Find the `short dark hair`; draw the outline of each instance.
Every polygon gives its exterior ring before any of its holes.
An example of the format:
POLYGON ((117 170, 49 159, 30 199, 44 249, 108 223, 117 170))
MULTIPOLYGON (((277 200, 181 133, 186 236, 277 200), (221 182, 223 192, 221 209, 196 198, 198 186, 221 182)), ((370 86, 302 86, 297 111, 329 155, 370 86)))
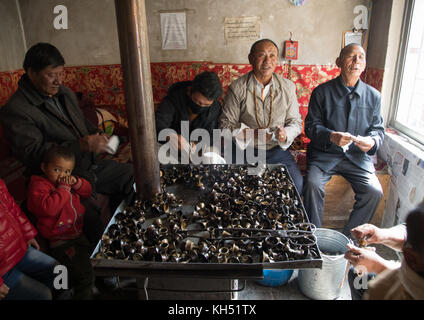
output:
POLYGON ((75 163, 75 155, 73 151, 70 147, 59 145, 54 144, 53 146, 44 153, 43 159, 43 163, 46 164, 50 163, 53 159, 55 159, 59 157, 63 158, 67 160, 73 160, 75 163))
POLYGON ((415 251, 424 253, 424 201, 413 210, 409 213, 406 219, 407 237, 406 242, 412 246, 415 251))
POLYGON ((211 100, 215 100, 221 97, 223 93, 222 86, 217 74, 214 72, 210 72, 206 71, 197 75, 194 79, 192 83, 192 87, 191 92, 193 93, 198 92, 202 94, 206 99, 211 100))
POLYGON ((65 65, 65 60, 59 51, 56 47, 48 43, 38 43, 30 48, 27 52, 24 59, 23 66, 24 70, 27 72, 30 67, 34 72, 38 72, 49 66, 56 67, 65 65))
POLYGON ((361 47, 363 46, 357 43, 351 43, 347 45, 341 49, 339 56, 339 58, 341 58, 345 55, 349 48, 353 47, 354 46, 358 46, 360 47, 365 51, 363 47, 361 47))
POLYGON ((249 53, 250 55, 254 54, 255 51, 257 46, 262 43, 264 42, 268 42, 273 44, 277 49, 277 54, 279 51, 279 49, 276 43, 270 39, 261 39, 257 41, 251 46, 250 53, 249 53))

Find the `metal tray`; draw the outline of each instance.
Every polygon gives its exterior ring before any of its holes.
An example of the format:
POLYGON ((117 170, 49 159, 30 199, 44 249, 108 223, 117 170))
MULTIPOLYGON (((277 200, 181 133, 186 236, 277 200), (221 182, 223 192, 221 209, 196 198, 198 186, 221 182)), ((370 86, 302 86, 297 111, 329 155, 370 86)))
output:
MULTIPOLYGON (((95 269, 97 274, 130 276, 145 275, 167 277, 191 277, 214 278, 237 279, 258 279, 263 278, 263 269, 289 269, 322 268, 322 259, 318 250, 318 258, 297 260, 281 261, 270 263, 266 262, 262 263, 195 263, 191 262, 187 263, 167 262, 136 261, 113 259, 100 259, 94 258, 99 251, 101 244, 101 239, 95 249, 91 257, 92 264, 95 269)), ((166 187, 166 191, 175 195, 178 199, 184 201, 181 210, 185 213, 193 212, 195 204, 204 197, 208 190, 203 191, 194 189, 183 184, 175 184, 166 187)), ((128 205, 123 202, 117 209, 105 230, 105 234, 110 226, 116 222, 115 217, 117 213, 123 211, 128 205)), ((191 165, 162 165, 161 169, 168 170, 176 167, 187 166, 191 165)), ((301 206, 301 209, 305 212, 301 198, 297 189, 295 189, 297 198, 301 206)), ((202 165, 209 166, 233 168, 241 165, 202 165)), ((286 167, 282 165, 266 165, 271 171, 277 167, 286 167)), ((146 220, 145 224, 149 225, 152 221, 146 220)), ((290 175, 288 175, 292 182, 290 175)))

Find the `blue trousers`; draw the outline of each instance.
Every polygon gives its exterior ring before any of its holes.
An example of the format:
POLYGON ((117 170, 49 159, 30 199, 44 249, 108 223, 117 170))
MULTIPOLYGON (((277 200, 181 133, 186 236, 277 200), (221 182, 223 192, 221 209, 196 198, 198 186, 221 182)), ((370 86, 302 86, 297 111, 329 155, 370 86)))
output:
POLYGON ((2 277, 5 283, 9 288, 9 293, 6 295, 5 300, 51 300, 54 279, 56 275, 54 273, 54 267, 58 264, 55 259, 31 247, 30 246, 25 255, 18 264, 17 264, 2 277))
POLYGON ((375 173, 370 173, 358 167, 347 159, 345 159, 329 172, 325 172, 317 166, 309 165, 303 194, 304 198, 304 206, 309 218, 310 222, 316 225, 316 227, 321 227, 324 213, 324 202, 325 192, 324 188, 326 184, 334 174, 341 175, 350 183, 355 194, 355 204, 343 232, 347 237, 351 238, 350 230, 362 224, 370 222, 376 210, 383 195, 382 187, 375 173))

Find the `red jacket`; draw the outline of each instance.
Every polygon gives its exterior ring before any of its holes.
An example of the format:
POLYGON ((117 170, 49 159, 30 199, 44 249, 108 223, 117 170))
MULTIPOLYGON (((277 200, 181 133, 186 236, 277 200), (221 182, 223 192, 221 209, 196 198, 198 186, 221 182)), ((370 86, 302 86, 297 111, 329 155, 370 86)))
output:
POLYGON ((36 227, 42 236, 52 242, 63 240, 75 239, 80 235, 82 231, 85 208, 80 201, 80 196, 84 198, 89 197, 92 193, 92 189, 91 185, 87 180, 77 177, 77 181, 73 186, 63 183, 59 183, 57 187, 45 178, 33 175, 30 180, 27 203, 27 209, 37 217, 36 227))
POLYGON ((24 256, 28 248, 28 242, 36 236, 37 232, 25 215, 22 212, 11 195, 10 195, 4 182, 0 178, 0 287, 3 283, 2 276, 13 268, 24 256))

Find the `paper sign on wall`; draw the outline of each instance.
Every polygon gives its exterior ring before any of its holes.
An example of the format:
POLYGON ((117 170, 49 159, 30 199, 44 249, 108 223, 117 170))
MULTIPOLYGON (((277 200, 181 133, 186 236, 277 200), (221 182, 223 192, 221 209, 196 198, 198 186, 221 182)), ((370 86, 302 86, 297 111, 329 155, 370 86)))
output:
POLYGON ((247 40, 251 41, 259 39, 260 35, 260 30, 259 17, 239 17, 237 18, 225 18, 224 25, 225 40, 227 41, 247 40))
POLYGON ((186 12, 177 12, 175 13, 161 13, 160 16, 161 25, 162 45, 162 50, 183 50, 187 49, 187 39, 186 16, 186 12))

